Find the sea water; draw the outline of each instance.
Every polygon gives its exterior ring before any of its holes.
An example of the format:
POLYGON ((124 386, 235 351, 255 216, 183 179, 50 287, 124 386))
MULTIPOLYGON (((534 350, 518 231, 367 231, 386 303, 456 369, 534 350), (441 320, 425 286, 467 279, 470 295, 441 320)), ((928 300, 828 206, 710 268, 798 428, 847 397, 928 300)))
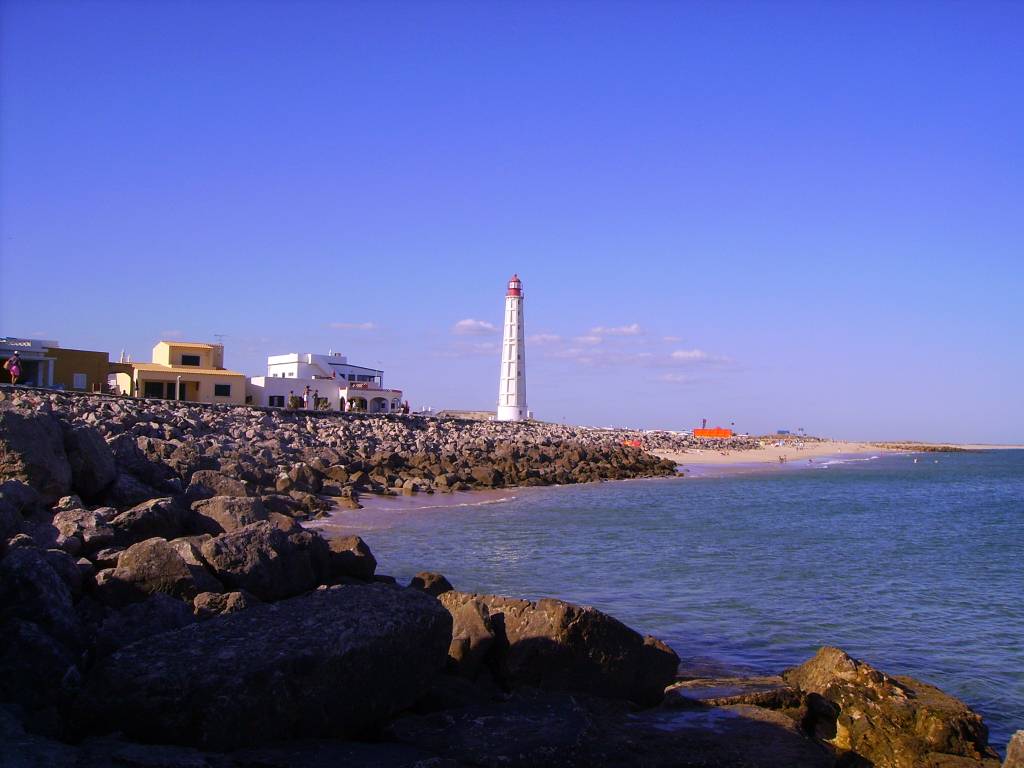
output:
POLYGON ((705 471, 705 476, 506 491, 482 496, 469 494, 421 496, 363 510, 338 513, 331 522, 336 532, 360 533, 374 552, 380 571, 405 581, 422 569, 441 572, 460 590, 538 598, 546 595, 591 605, 668 642, 682 658, 683 667, 707 674, 775 673, 808 659, 821 645, 835 645, 884 671, 918 677, 967 702, 986 717, 993 744, 1002 750, 1013 730, 1024 727, 1024 450, 863 457, 775 467, 748 473, 705 471))

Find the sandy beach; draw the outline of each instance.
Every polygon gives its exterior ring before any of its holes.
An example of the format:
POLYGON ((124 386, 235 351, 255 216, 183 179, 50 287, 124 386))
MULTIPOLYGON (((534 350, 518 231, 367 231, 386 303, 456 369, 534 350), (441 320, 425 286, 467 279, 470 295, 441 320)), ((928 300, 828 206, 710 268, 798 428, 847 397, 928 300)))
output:
POLYGON ((660 457, 671 459, 681 466, 693 465, 780 464, 780 456, 788 462, 805 462, 826 457, 837 457, 867 454, 876 455, 887 451, 874 444, 858 442, 838 441, 827 441, 813 442, 809 441, 798 447, 791 443, 780 447, 770 446, 751 450, 705 449, 692 449, 684 451, 656 450, 651 452, 660 457))

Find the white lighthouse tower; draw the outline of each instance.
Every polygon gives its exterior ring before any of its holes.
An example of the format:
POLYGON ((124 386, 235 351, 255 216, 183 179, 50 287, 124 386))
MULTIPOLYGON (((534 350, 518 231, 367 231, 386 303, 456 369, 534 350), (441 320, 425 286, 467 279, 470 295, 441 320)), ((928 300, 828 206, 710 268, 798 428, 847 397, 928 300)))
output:
POLYGON ((508 288, 505 300, 505 308, 499 392, 496 419, 502 421, 518 421, 527 419, 525 375, 525 346, 522 283, 516 274, 508 282, 508 288))

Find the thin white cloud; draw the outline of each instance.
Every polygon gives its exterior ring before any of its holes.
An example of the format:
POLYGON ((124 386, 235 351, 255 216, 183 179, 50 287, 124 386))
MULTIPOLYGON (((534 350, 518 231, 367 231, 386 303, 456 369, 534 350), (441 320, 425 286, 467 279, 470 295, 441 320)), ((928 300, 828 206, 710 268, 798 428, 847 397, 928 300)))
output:
POLYGON ((690 349, 688 350, 676 350, 672 352, 670 356, 672 360, 684 362, 693 362, 709 360, 711 356, 706 352, 699 349, 690 349))
POLYGON ((333 329, 344 330, 358 330, 367 331, 375 329, 376 325, 372 322, 363 322, 359 323, 351 322, 332 322, 328 326, 333 329))
POLYGON ((695 377, 691 375, 679 373, 663 373, 656 378, 660 381, 671 383, 688 383, 695 381, 695 377))
POLYGON ((498 329, 495 325, 489 322, 476 319, 468 318, 456 322, 452 328, 452 333, 459 335, 475 335, 479 336, 497 333, 498 329))
POLYGON ((562 337, 556 334, 544 333, 539 333, 527 337, 527 343, 537 345, 549 345, 559 343, 562 339, 562 337))
POLYGON ((160 333, 162 338, 173 339, 180 338, 183 334, 182 330, 174 329, 169 330, 162 330, 160 333))
POLYGON ((602 337, 598 335, 585 335, 573 338, 575 342, 588 345, 599 345, 602 341, 602 337))
POLYGON ((636 336, 642 334, 642 329, 638 322, 626 325, 613 327, 596 326, 590 330, 590 334, 601 336, 636 336))
POLYGON ((677 343, 682 341, 682 337, 670 335, 662 337, 663 341, 670 343, 677 343))

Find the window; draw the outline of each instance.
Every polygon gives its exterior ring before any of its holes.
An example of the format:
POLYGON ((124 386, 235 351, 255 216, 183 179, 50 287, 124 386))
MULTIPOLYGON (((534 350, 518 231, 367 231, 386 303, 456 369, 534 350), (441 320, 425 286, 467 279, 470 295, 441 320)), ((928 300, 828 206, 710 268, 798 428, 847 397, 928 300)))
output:
POLYGON ((201 365, 201 359, 199 355, 184 355, 184 353, 181 357, 181 365, 186 366, 195 366, 197 367, 201 365))
POLYGON ((218 397, 230 397, 231 391, 231 385, 227 384, 214 384, 214 395, 218 397))
MULTIPOLYGON (((177 382, 173 383, 168 383, 166 386, 166 395, 167 399, 179 399, 178 395, 179 395, 177 382)), ((181 387, 183 393, 185 386, 184 382, 181 387)))
POLYGON ((87 378, 86 374, 82 373, 73 373, 73 389, 83 390, 87 388, 87 378))
POLYGON ((150 397, 161 398, 164 396, 164 382, 156 382, 148 381, 144 383, 144 396, 148 398, 150 397))
POLYGON ((269 396, 269 406, 274 407, 284 407, 285 403, 285 398, 282 394, 282 396, 269 396))

